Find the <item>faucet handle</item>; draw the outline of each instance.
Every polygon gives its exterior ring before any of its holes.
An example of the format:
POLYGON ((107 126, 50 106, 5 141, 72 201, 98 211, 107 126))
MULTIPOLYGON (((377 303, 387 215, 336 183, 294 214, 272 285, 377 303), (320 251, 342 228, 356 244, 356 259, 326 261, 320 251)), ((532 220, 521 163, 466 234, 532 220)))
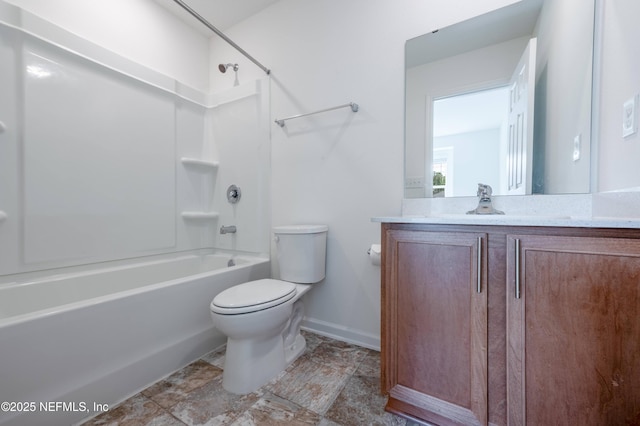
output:
POLYGON ((492 194, 492 190, 491 186, 486 184, 480 183, 478 183, 478 187, 477 196, 480 197, 490 197, 492 194))

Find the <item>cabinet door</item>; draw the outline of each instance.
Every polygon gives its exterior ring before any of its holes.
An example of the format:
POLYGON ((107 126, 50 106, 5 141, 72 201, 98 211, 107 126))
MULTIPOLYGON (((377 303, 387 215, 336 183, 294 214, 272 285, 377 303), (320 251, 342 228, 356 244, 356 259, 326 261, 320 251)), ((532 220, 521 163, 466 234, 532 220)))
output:
POLYGON ((388 411, 415 417, 442 425, 451 424, 487 424, 487 281, 486 234, 453 232, 427 232, 396 230, 388 230, 383 237, 385 248, 383 274, 382 367, 383 390, 389 393, 388 411))
POLYGON ((507 281, 508 337, 508 417, 510 425, 623 425, 640 424, 640 283, 640 241, 621 238, 514 236, 507 237, 508 251, 507 281))

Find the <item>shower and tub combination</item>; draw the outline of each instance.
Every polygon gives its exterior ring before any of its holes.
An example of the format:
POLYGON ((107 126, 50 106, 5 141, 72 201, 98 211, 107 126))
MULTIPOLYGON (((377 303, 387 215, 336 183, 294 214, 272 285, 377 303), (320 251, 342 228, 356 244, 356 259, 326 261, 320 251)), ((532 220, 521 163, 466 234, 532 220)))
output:
POLYGON ((67 32, 38 17, 0 0, 0 203, 0 400, 16 403, 0 412, 0 425, 63 425, 81 421, 128 397, 225 343, 226 337, 214 327, 208 306, 216 295, 235 285, 269 277, 271 244, 268 197, 254 195, 267 193, 269 178, 269 78, 246 83, 217 93, 202 93, 67 32), (233 183, 245 190, 241 202, 227 202, 228 189, 233 183), (238 149, 257 153, 251 156, 238 155, 238 149))
POLYGON ((3 277, 0 283, 0 341, 3 347, 0 362, 0 400, 17 403, 34 402, 35 408, 16 406, 0 413, 0 425, 56 425, 71 424, 102 411, 225 343, 226 337, 213 329, 209 311, 209 301, 222 291, 234 285, 269 276, 270 266, 268 258, 203 252, 185 255, 164 255, 130 261, 107 262, 101 266, 70 268, 57 272, 24 274, 20 277, 3 277), (45 411, 40 405, 53 401, 63 402, 74 405, 68 409, 45 411), (226 266, 231 258, 235 266, 226 266))

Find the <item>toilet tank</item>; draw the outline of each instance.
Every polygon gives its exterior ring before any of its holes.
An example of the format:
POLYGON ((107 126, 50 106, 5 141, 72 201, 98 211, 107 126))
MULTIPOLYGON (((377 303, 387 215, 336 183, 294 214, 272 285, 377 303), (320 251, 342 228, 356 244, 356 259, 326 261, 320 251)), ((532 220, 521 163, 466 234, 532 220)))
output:
POLYGON ((326 252, 326 240, 328 225, 292 225, 290 226, 279 226, 273 228, 276 243, 277 259, 280 271, 280 279, 296 283, 316 283, 325 278, 326 252))

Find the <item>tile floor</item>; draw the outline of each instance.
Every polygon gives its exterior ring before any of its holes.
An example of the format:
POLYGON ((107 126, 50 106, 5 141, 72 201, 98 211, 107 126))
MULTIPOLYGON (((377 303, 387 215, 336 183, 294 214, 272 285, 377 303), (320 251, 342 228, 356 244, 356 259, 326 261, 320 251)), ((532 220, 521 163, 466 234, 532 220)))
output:
POLYGON ((145 425, 167 426, 202 425, 317 425, 323 426, 352 425, 410 425, 414 423, 383 411, 387 398, 380 394, 380 361, 378 352, 334 340, 307 332, 303 332, 307 342, 307 349, 301 357, 276 378, 255 392, 247 395, 239 396, 226 392, 222 387, 222 369, 224 361, 224 350, 210 353, 163 380, 158 382, 103 414, 83 424, 83 426, 102 425, 132 426, 145 425))

